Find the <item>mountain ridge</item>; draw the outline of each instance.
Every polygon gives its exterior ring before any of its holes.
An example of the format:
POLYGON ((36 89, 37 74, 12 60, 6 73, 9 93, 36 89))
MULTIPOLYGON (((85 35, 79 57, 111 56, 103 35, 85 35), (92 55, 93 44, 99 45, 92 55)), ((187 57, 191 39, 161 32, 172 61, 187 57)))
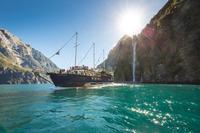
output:
POLYGON ((0 82, 1 84, 5 84, 10 83, 8 84, 17 83, 44 83, 46 82, 43 78, 39 77, 34 73, 38 72, 44 73, 46 72, 57 71, 58 67, 50 60, 46 57, 39 51, 33 48, 28 44, 25 43, 19 38, 5 29, 0 29, 0 82))

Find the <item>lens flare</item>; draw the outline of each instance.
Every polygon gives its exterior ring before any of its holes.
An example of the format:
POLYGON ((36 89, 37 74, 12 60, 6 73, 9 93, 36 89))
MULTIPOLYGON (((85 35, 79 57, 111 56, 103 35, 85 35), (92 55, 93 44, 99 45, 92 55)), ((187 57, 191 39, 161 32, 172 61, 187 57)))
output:
POLYGON ((137 10, 127 10, 123 12, 122 12, 119 17, 118 24, 119 31, 123 34, 131 35, 136 34, 138 34, 140 31, 141 33, 141 31, 143 27, 142 17, 142 13, 140 10, 140 12, 137 10))

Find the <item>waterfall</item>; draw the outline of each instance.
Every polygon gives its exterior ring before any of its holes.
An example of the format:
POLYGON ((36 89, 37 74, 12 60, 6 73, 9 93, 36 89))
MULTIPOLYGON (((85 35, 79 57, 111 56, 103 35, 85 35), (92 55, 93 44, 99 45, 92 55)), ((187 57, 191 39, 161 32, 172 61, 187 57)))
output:
POLYGON ((136 47, 137 43, 133 41, 135 40, 132 39, 133 53, 133 67, 132 65, 133 69, 132 67, 133 71, 132 69, 133 74, 132 72, 133 76, 133 82, 136 82, 135 77, 136 73, 135 75, 136 63, 136 47))

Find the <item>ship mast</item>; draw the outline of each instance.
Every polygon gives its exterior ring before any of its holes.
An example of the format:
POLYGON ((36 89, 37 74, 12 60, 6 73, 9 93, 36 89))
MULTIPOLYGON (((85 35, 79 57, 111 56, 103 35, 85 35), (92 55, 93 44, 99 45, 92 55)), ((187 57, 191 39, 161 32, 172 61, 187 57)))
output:
POLYGON ((75 65, 76 67, 77 59, 77 52, 78 42, 77 44, 78 37, 78 33, 76 31, 75 36, 76 34, 75 45, 75 65))
POLYGON ((93 67, 95 70, 95 43, 93 43, 93 67))

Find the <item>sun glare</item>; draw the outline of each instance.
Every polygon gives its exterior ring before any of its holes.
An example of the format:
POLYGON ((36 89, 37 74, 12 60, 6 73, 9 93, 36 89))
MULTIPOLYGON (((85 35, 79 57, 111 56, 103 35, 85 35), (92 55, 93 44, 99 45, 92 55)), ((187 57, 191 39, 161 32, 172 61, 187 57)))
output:
POLYGON ((135 10, 129 10, 122 12, 119 17, 118 23, 118 27, 121 33, 124 34, 130 35, 137 34, 141 31, 143 27, 142 26, 142 13, 137 10, 133 11, 135 10))

